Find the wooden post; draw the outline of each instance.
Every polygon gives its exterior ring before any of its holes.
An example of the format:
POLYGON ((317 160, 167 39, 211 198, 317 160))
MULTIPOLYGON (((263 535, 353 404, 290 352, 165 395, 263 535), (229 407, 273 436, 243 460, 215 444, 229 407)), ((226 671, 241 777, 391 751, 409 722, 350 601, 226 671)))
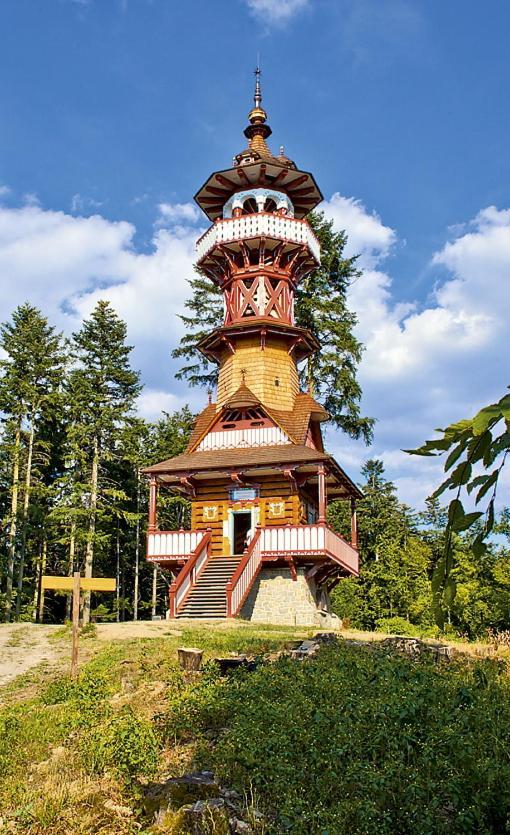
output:
POLYGON ((351 544, 353 548, 358 549, 358 537, 357 524, 356 503, 355 499, 351 498, 350 502, 351 506, 351 544))
POLYGON ((49 589, 59 591, 72 591, 72 639, 71 662, 71 677, 76 679, 78 666, 78 650, 79 624, 81 591, 116 591, 116 581, 112 578, 97 578, 89 577, 81 578, 80 571, 75 571, 72 576, 59 576, 43 575, 41 579, 41 590, 49 589))
POLYGON ((80 582, 81 578, 79 570, 73 573, 72 611, 72 642, 71 665, 71 676, 74 680, 77 676, 78 664, 78 641, 79 633, 80 595, 80 582))
POLYGON ((157 514, 157 481, 155 476, 150 476, 149 506, 148 532, 153 534, 156 530, 157 514))
POLYGON ((325 523, 326 519, 326 487, 325 468, 322 464, 318 466, 318 506, 319 514, 318 519, 319 523, 325 523))

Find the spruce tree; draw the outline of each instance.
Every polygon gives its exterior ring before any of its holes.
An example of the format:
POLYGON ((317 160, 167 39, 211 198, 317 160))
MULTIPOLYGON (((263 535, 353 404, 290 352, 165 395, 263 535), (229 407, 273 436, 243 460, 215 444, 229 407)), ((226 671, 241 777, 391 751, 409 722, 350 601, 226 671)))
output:
POLYGON ((4 416, 6 438, 10 439, 10 452, 12 464, 12 475, 10 487, 11 499, 9 519, 9 538, 5 593, 5 617, 8 621, 11 616, 14 572, 17 567, 17 585, 16 616, 20 614, 27 545, 30 505, 34 467, 43 452, 43 443, 39 434, 41 425, 56 406, 64 371, 65 358, 62 338, 49 323, 39 310, 26 302, 15 310, 11 320, 0 327, 0 346, 6 354, 0 362, 0 408, 4 416))
MULTIPOLYGON (((363 438, 368 444, 372 438, 374 419, 362 416, 360 409, 361 388, 357 379, 357 368, 361 359, 363 347, 355 335, 356 315, 347 307, 347 292, 350 283, 361 275, 356 265, 356 257, 347 258, 343 255, 348 238, 344 232, 334 232, 332 221, 326 220, 323 213, 311 213, 308 219, 321 244, 321 265, 298 285, 295 298, 295 316, 297 325, 309 329, 321 343, 321 350, 311 357, 301 371, 302 381, 313 391, 314 395, 328 410, 334 423, 352 438, 363 438)), ((208 362, 197 349, 198 341, 214 328, 222 325, 223 309, 221 290, 197 270, 197 274, 189 281, 193 295, 186 304, 189 314, 181 316, 187 331, 172 355, 187 362, 176 375, 178 379, 186 379, 193 385, 212 387, 217 381, 217 368, 208 362)))
MULTIPOLYGON (((71 416, 69 426, 68 439, 70 459, 69 466, 76 468, 80 476, 75 485, 75 500, 86 508, 85 577, 92 577, 96 543, 107 545, 111 532, 111 525, 101 529, 99 523, 113 519, 117 512, 117 505, 125 500, 126 495, 123 487, 111 480, 107 465, 121 456, 120 444, 124 430, 132 415, 136 397, 140 391, 139 374, 131 369, 129 359, 132 348, 126 344, 126 326, 107 301, 99 301, 89 318, 83 324, 81 330, 73 335, 73 356, 76 364, 68 379, 68 399, 71 416)), ((87 624, 90 617, 90 593, 84 597, 83 622, 87 624)))

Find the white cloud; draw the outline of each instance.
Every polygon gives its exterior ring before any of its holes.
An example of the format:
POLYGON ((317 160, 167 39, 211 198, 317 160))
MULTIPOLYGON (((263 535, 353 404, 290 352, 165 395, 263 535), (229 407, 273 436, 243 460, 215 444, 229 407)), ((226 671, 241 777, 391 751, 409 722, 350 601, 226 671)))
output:
POLYGON ((176 314, 183 311, 189 288, 186 279, 193 275, 194 244, 200 230, 189 228, 176 234, 161 228, 155 234, 151 251, 147 253, 136 252, 133 243, 135 228, 131 223, 110 221, 97 214, 89 217, 75 217, 69 214, 44 209, 36 205, 26 205, 20 208, 10 209, 0 206, 0 319, 7 319, 17 305, 27 300, 40 307, 57 326, 68 332, 78 328, 83 316, 88 315, 99 298, 108 298, 127 323, 129 340, 136 348, 133 361, 141 369, 145 382, 157 388, 176 388, 172 382, 170 350, 178 343, 182 325, 176 314))
POLYGON ((5 185, 0 185, 0 200, 5 197, 9 196, 11 194, 11 190, 9 186, 5 185))
POLYGON ((103 205, 103 202, 95 200, 94 198, 82 196, 81 194, 77 193, 71 198, 71 212, 82 214, 90 210, 93 210, 99 208, 103 205))
POLYGON ((187 401, 168 391, 157 389, 145 388, 141 393, 138 399, 137 410, 141 417, 151 420, 157 419, 162 416, 162 412, 166 412, 170 413, 181 408, 187 401))
POLYGON ((309 5, 309 0, 244 0, 250 11, 258 20, 264 23, 268 23, 284 25, 297 14, 309 5))
MULTIPOLYGON (((435 428, 472 414, 482 405, 500 397, 508 383, 507 357, 510 350, 510 338, 506 324, 506 313, 510 307, 510 210, 484 209, 469 224, 456 227, 453 239, 434 255, 430 266, 443 269, 442 281, 434 286, 427 302, 398 303, 394 297, 391 277, 382 267, 396 239, 393 231, 384 226, 377 215, 368 212, 360 202, 335 195, 324 206, 327 215, 333 218, 337 229, 345 229, 349 235, 349 254, 359 251, 365 269, 363 277, 350 288, 349 301, 359 318, 357 331, 366 348, 360 371, 360 378, 365 395, 364 410, 378 419, 374 447, 369 451, 354 447, 364 457, 381 456, 407 501, 420 503, 440 478, 440 465, 428 459, 410 457, 399 450, 414 447, 433 434, 435 428)), ((331 441, 339 455, 353 456, 350 443, 332 436, 331 441)))
POLYGON ((348 230, 348 240, 345 252, 346 256, 360 255, 359 264, 365 269, 373 266, 388 255, 392 246, 396 240, 396 235, 393 229, 383 225, 379 216, 374 212, 367 212, 361 201, 351 197, 345 197, 336 192, 329 200, 322 203, 320 207, 334 223, 337 230, 348 230))
POLYGON ((172 226, 182 224, 193 224, 197 222, 201 216, 197 206, 192 203, 178 203, 174 204, 163 202, 158 205, 159 216, 156 220, 156 226, 172 226))

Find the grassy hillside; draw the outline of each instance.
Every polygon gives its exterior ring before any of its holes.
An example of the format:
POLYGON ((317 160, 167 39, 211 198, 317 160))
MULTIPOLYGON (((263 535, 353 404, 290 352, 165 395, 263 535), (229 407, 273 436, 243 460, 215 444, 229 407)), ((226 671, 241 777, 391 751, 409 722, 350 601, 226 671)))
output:
MULTIPOLYGON (((254 671, 221 678, 215 665, 208 662, 201 674, 185 675, 177 666, 176 651, 179 644, 204 648, 206 660, 233 650, 257 654, 272 653, 310 631, 275 628, 220 628, 198 627, 178 633, 162 625, 159 638, 119 640, 108 643, 92 638, 82 642, 87 658, 76 683, 47 669, 27 674, 0 691, 0 832, 65 835, 183 832, 171 815, 160 829, 144 811, 145 785, 200 767, 214 771, 224 786, 232 787, 266 815, 259 832, 335 835, 346 833, 500 833, 508 831, 510 803, 510 690, 505 661, 464 657, 444 665, 398 657, 382 647, 356 646, 341 640, 337 645, 323 647, 315 661, 298 662, 284 657, 260 666, 254 671)), ((63 641, 67 636, 58 633, 52 640, 63 641)))

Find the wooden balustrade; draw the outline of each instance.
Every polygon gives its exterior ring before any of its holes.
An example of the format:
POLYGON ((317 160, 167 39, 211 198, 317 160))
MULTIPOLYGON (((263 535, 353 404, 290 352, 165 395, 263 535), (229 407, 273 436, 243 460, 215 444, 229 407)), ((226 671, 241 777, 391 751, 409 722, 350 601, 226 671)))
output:
POLYGON ((147 561, 160 562, 166 558, 170 560, 181 559, 188 559, 193 554, 204 535, 204 530, 153 531, 149 530, 147 538, 147 561))
POLYGON ((302 243, 306 245, 317 262, 320 262, 320 245, 316 236, 306 220, 263 212, 258 212, 252 214, 218 220, 197 242, 197 261, 200 262, 218 243, 249 239, 251 237, 265 236, 291 242, 302 243))
POLYGON ((257 528, 254 536, 247 548, 242 559, 231 580, 227 585, 226 589, 227 599, 227 617, 233 617, 237 615, 241 609, 257 575, 260 569, 262 560, 261 543, 262 528, 257 528))
POLYGON ((202 537, 195 550, 174 581, 170 586, 169 593, 169 598, 170 618, 175 618, 182 607, 188 594, 207 564, 210 554, 211 531, 209 530, 204 534, 202 531, 202 537))

